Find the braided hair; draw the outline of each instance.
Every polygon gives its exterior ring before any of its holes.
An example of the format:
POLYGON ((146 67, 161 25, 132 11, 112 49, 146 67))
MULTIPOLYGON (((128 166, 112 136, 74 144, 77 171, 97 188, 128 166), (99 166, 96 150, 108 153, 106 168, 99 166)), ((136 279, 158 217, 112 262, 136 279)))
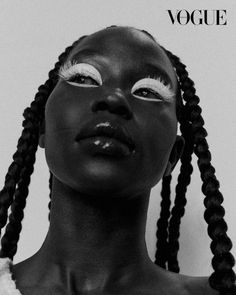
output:
MULTIPOLYGON (((236 289, 235 282, 236 278, 233 268, 235 263, 234 258, 230 251, 233 245, 227 234, 227 225, 224 219, 225 210, 222 205, 223 197, 219 189, 219 182, 215 175, 215 170, 211 163, 211 155, 206 139, 207 133, 204 127, 204 121, 201 115, 201 109, 199 105, 199 98, 195 93, 194 83, 189 77, 185 66, 178 57, 163 47, 162 48, 169 58, 176 72, 179 84, 179 92, 177 96, 177 105, 176 112, 182 135, 185 140, 185 146, 180 159, 181 163, 180 172, 175 190, 175 199, 173 207, 170 211, 171 201, 171 174, 162 178, 161 209, 160 216, 157 222, 157 247, 154 263, 164 268, 179 273, 178 259, 180 224, 185 211, 187 187, 190 183, 193 170, 191 162, 193 152, 198 158, 197 162, 201 175, 202 183, 202 191, 205 196, 204 203, 206 208, 204 217, 208 225, 208 234, 212 240, 210 248, 213 254, 212 265, 214 271, 209 278, 209 283, 212 288, 219 291, 221 295, 234 295, 236 289)), ((4 186, 0 193, 0 234, 6 224, 5 232, 1 239, 0 258, 9 257, 12 261, 17 249, 17 245, 22 227, 21 223, 23 218, 31 175, 34 169, 35 156, 38 145, 40 127, 43 121, 46 102, 58 81, 58 72, 60 67, 64 62, 73 48, 86 36, 82 36, 70 46, 59 56, 58 61, 49 73, 49 78, 38 90, 32 103, 23 112, 24 120, 22 124, 23 130, 17 145, 17 150, 13 156, 13 161, 9 167, 5 179, 4 186), (11 212, 8 219, 8 210, 11 205, 11 212)), ((50 198, 48 206, 49 210, 48 217, 50 221, 51 194, 53 177, 50 170, 50 176, 49 180, 50 198)), ((143 29, 142 31, 157 43, 153 36, 143 29)), ((113 25, 105 29, 117 26, 113 25)))
POLYGON ((168 264, 168 269, 175 272, 179 272, 179 267, 177 257, 179 246, 178 240, 179 236, 181 217, 184 215, 186 202, 186 193, 187 187, 190 182, 193 169, 191 162, 191 156, 193 151, 198 158, 197 163, 200 171, 202 182, 202 191, 205 196, 204 203, 206 209, 204 213, 204 218, 208 225, 208 234, 212 241, 210 247, 213 254, 212 265, 214 271, 209 278, 209 283, 212 288, 220 291, 220 295, 231 294, 235 294, 236 288, 235 284, 236 276, 233 270, 235 263, 234 256, 229 252, 232 248, 232 243, 230 239, 227 235, 227 224, 224 219, 225 211, 222 205, 223 197, 219 189, 219 182, 215 175, 215 170, 211 163, 211 155, 206 138, 207 132, 204 127, 204 121, 201 115, 202 108, 199 105, 199 98, 195 93, 194 82, 188 77, 188 73, 185 66, 178 57, 162 47, 168 56, 177 74, 181 90, 183 91, 182 99, 186 102, 183 108, 183 115, 180 124, 180 129, 185 140, 185 147, 181 159, 181 166, 176 187, 176 192, 175 203, 171 211, 171 216, 169 221, 170 196, 170 188, 171 176, 164 177, 162 184, 162 213, 157 223, 158 228, 157 233, 157 237, 161 239, 161 235, 164 230, 164 241, 157 245, 157 251, 155 257, 155 263, 159 265, 158 258, 163 268, 166 268, 166 261, 168 264))
POLYGON ((39 135, 41 124, 44 118, 44 113, 46 102, 58 81, 58 70, 71 50, 84 36, 82 36, 79 40, 74 42, 71 46, 66 48, 65 52, 60 55, 57 62, 54 67, 49 73, 49 78, 44 84, 40 86, 31 105, 24 110, 23 115, 25 119, 22 124, 23 128, 22 134, 18 141, 16 153, 13 156, 13 161, 9 167, 6 175, 3 189, 0 192, 0 234, 3 227, 6 225, 5 232, 1 240, 1 246, 0 257, 6 257, 13 258, 17 250, 17 244, 22 227, 21 222, 24 216, 23 210, 26 204, 26 199, 28 195, 28 188, 30 181, 30 177, 34 170, 35 156, 38 147, 39 135), (11 205, 11 212, 9 216, 9 221, 7 225, 8 210, 11 205))

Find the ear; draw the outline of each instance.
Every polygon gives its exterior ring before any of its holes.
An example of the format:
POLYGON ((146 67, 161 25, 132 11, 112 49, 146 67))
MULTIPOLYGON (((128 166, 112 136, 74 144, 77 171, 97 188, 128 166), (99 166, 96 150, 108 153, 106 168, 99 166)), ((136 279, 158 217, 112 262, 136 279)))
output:
POLYGON ((39 145, 41 148, 45 148, 45 120, 42 120, 44 121, 40 124, 39 131, 39 145))
POLYGON ((167 176, 170 175, 176 165, 182 154, 184 149, 185 141, 183 137, 179 135, 177 135, 176 138, 176 140, 173 146, 166 169, 163 176, 167 176))

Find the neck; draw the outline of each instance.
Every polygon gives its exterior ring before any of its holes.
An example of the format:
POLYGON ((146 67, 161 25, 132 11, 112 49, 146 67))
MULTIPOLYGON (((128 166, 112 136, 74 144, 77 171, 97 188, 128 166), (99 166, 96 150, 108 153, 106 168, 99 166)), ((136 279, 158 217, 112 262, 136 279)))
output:
POLYGON ((137 271, 142 269, 152 262, 148 256, 145 239, 146 220, 150 191, 134 196, 119 197, 107 196, 90 196, 79 193, 64 185, 54 178, 52 192, 52 199, 50 217, 50 226, 45 240, 41 248, 38 253, 38 257, 48 265, 60 265, 60 269, 64 269, 67 279, 65 278, 68 288, 73 277, 76 282, 81 282, 84 288, 94 288, 107 284, 111 280, 114 286, 114 279, 120 282, 123 280, 128 280, 129 275, 137 273, 137 271))

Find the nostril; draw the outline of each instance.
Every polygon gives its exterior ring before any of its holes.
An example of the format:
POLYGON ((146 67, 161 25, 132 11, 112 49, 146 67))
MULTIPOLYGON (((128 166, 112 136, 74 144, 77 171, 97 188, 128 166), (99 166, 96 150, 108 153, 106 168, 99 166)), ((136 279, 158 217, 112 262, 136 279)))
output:
POLYGON ((101 101, 102 102, 99 102, 97 107, 99 108, 97 109, 103 110, 107 109, 107 105, 106 102, 101 101))

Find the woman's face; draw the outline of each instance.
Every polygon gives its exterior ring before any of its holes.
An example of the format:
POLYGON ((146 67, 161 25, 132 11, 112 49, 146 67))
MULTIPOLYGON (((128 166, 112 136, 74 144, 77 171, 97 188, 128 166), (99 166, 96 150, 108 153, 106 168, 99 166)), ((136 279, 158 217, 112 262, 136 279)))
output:
POLYGON ((174 71, 168 58, 159 46, 145 33, 129 27, 114 27, 97 32, 83 39, 72 51, 67 60, 67 64, 61 72, 62 77, 47 101, 45 113, 45 134, 40 136, 41 147, 45 147, 46 158, 49 168, 57 179, 77 191, 88 194, 112 194, 112 196, 127 195, 132 196, 148 190, 156 184, 162 177, 165 171, 171 151, 176 139, 177 130, 176 103, 177 82, 174 71), (117 129, 128 136, 133 144, 125 143, 119 136, 117 129), (114 129, 118 137, 114 140, 114 129))

